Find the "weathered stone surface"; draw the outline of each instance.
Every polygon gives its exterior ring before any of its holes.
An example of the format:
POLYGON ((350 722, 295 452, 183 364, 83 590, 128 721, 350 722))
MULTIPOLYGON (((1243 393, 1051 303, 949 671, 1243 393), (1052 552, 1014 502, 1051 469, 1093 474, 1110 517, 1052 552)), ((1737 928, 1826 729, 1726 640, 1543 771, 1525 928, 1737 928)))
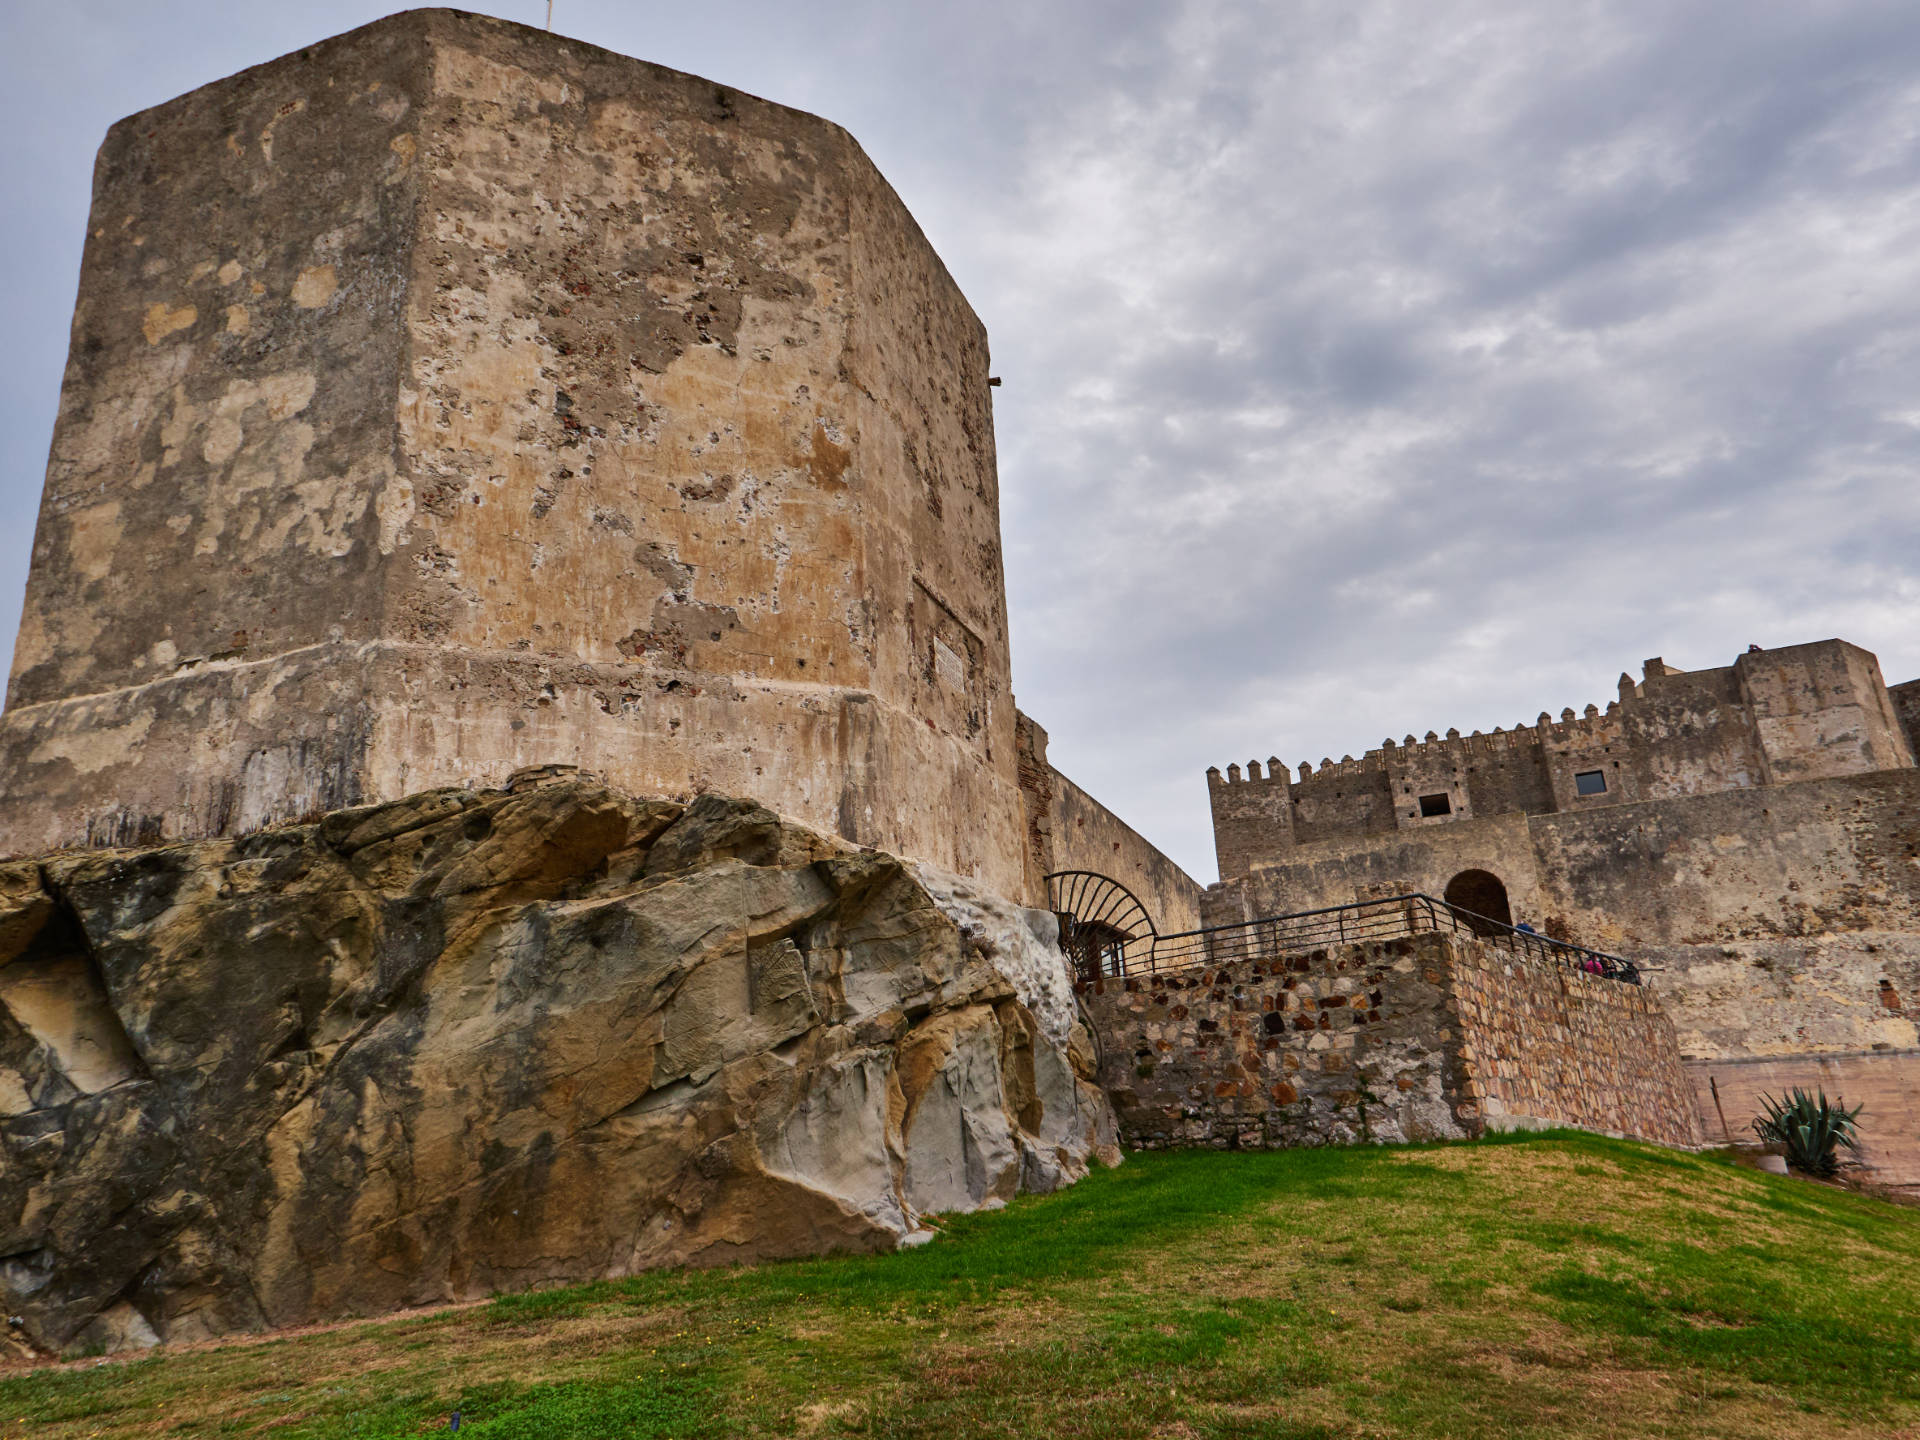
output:
POLYGON ((0 877, 0 936, 29 931, 0 972, 0 1300, 45 1350, 172 1341, 661 1266, 893 1246, 918 1232, 923 1213, 968 1208, 1072 1181, 1096 1152, 1117 1161, 1111 1112, 1084 1072, 1086 1040, 1046 997, 1065 988, 1064 969, 1023 911, 968 901, 951 916, 900 860, 809 832, 749 803, 706 795, 689 806, 633 798, 579 778, 508 792, 438 791, 247 837, 133 851, 58 854, 0 877))
POLYGON ((986 332, 911 216, 849 135, 831 122, 554 34, 443 8, 393 15, 122 120, 101 147, 69 358, 0 738, 0 854, 237 834, 444 785, 497 784, 522 767, 571 763, 643 794, 749 793, 816 828, 940 864, 1021 899, 1024 879, 986 332))

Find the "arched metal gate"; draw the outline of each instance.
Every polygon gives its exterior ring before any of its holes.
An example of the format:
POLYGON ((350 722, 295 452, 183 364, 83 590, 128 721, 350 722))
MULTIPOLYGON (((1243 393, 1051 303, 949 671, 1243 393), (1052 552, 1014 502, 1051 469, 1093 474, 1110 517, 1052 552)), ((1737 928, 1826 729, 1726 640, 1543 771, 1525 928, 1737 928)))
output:
POLYGON ((1049 908, 1060 918, 1062 948, 1079 979, 1090 979, 1105 975, 1117 976, 1153 968, 1153 951, 1159 937, 1150 914, 1134 894, 1114 879, 1094 871, 1060 871, 1046 876, 1049 908))

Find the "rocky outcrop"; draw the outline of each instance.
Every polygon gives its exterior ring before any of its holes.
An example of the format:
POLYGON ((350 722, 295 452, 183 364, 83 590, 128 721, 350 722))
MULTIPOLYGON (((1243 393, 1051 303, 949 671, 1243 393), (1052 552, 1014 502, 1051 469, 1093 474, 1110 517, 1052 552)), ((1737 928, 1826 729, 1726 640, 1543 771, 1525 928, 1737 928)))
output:
POLYGON ((685 807, 566 778, 516 792, 437 791, 246 837, 132 851, 65 853, 0 867, 0 1290, 15 1342, 54 1352, 179 1340, 688 1263, 888 1248, 927 1234, 921 1215, 979 1207, 1077 1179, 1094 1155, 1117 1161, 1113 1126, 1049 931, 1050 920, 799 827, 753 804, 708 795, 685 807))

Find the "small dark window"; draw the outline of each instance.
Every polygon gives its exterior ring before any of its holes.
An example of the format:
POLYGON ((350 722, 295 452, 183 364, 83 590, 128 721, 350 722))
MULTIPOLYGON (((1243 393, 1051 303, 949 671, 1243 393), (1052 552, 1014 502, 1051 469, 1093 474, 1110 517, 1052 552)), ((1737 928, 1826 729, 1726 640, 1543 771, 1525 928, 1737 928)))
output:
POLYGON ((1451 813, 1451 804, 1449 795, 1445 793, 1424 795, 1419 798, 1420 814, 1424 817, 1444 816, 1451 813))
POLYGON ((1595 770, 1575 774, 1576 794, 1583 796, 1595 795, 1605 793, 1608 788, 1604 771, 1595 770))

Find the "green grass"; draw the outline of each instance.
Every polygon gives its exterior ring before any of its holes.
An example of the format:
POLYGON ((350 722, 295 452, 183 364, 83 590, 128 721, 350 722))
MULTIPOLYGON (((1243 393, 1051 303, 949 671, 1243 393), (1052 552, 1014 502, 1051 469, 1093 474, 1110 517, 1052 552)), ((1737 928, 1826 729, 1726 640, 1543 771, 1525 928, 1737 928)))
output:
POLYGON ((1139 1155, 1066 1191, 987 1215, 954 1217, 936 1244, 894 1256, 838 1258, 729 1271, 677 1272, 500 1298, 482 1306, 279 1339, 17 1374, 0 1380, 0 1436, 252 1435, 397 1437, 444 1433, 454 1410, 477 1440, 766 1435, 975 1437, 1742 1436, 1920 1434, 1920 1213, 1820 1186, 1627 1143, 1562 1132, 1453 1147, 1139 1155))

